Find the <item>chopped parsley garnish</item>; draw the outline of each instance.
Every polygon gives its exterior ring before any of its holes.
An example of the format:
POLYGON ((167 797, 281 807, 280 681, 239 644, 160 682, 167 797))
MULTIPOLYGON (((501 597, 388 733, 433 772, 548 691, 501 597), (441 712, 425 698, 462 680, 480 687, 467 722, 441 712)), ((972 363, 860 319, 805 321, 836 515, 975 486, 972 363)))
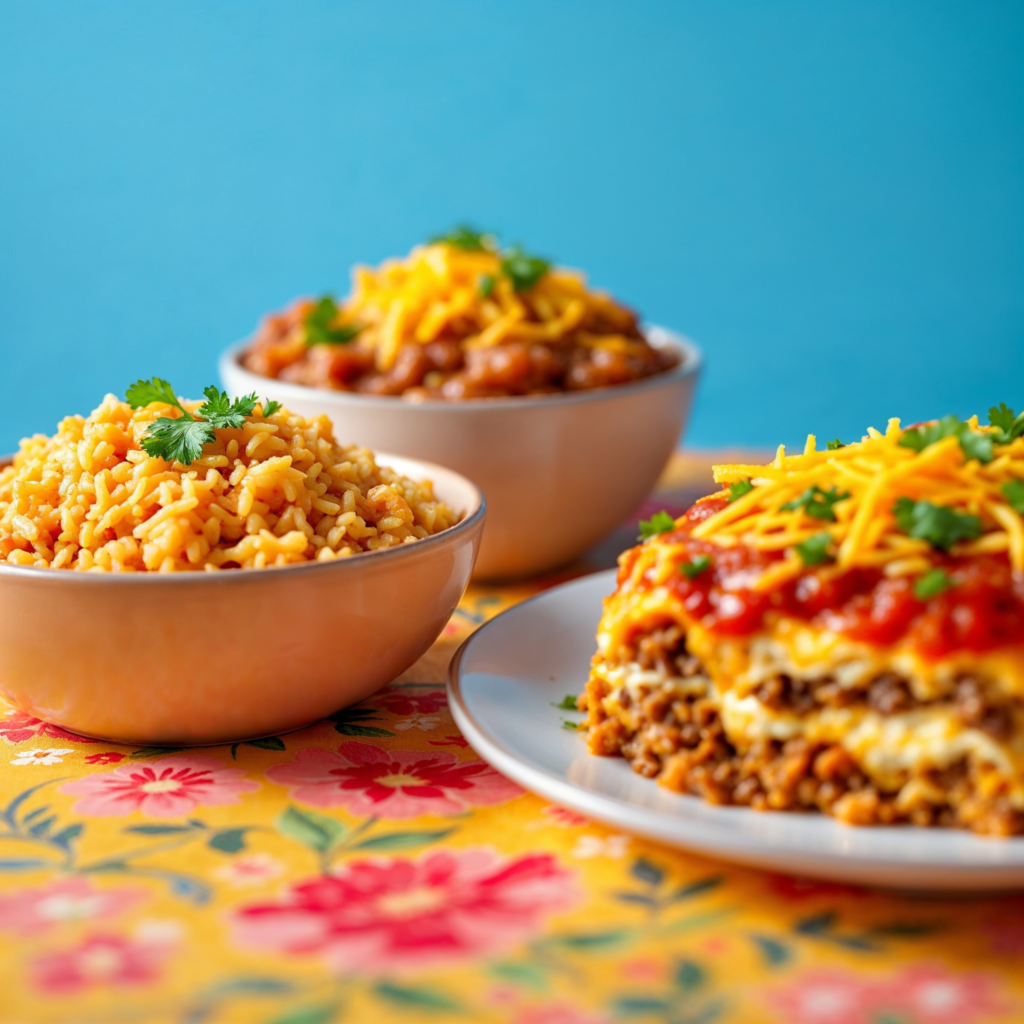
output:
POLYGON ((519 247, 513 247, 502 253, 501 272, 509 278, 516 292, 526 291, 534 287, 548 271, 551 265, 549 261, 530 255, 519 247))
POLYGON ((835 522, 836 518, 833 506, 837 503, 850 497, 850 492, 839 492, 834 485, 827 492, 814 484, 809 488, 798 498, 786 503, 780 507, 784 510, 794 510, 803 509, 806 514, 811 517, 835 522))
POLYGON ((582 723, 577 723, 563 718, 561 724, 562 729, 573 731, 579 731, 582 723))
POLYGON ((652 515, 651 520, 641 520, 639 524, 640 535, 637 539, 644 541, 671 530, 675 527, 675 519, 666 511, 662 510, 652 515))
POLYGON ((728 499, 730 503, 734 501, 753 490, 754 486, 749 479, 737 481, 729 486, 728 491, 728 499))
POLYGON ((493 293, 496 282, 495 276, 491 274, 484 274, 480 276, 478 288, 479 293, 482 298, 487 298, 493 293))
POLYGON ((832 542, 832 537, 827 531, 813 535, 804 541, 793 546, 805 566, 814 566, 833 560, 827 549, 832 542))
POLYGON ((975 539, 981 535, 981 521, 979 517, 925 501, 916 501, 902 496, 894 504, 892 510, 900 529, 912 537, 928 541, 935 548, 946 551, 959 541, 975 539))
POLYGON ((303 322, 305 327, 307 347, 323 344, 345 344, 350 342, 361 332, 361 327, 354 325, 335 326, 340 313, 333 296, 325 295, 305 314, 303 322))
POLYGON ((996 407, 991 407, 988 414, 989 422, 994 429, 997 443, 1007 444, 1024 433, 1024 411, 1016 415, 1013 410, 1004 403, 996 407))
POLYGON ((688 579, 693 580, 711 567, 711 558, 707 555, 700 555, 686 562, 680 563, 678 568, 688 579))
POLYGON ((215 428, 242 427, 247 416, 252 416, 259 400, 255 393, 231 400, 226 393, 211 385, 204 389, 206 400, 193 416, 180 402, 168 381, 155 377, 150 380, 139 380, 127 389, 126 400, 134 410, 156 402, 171 405, 183 414, 178 418, 160 417, 149 426, 140 446, 151 456, 186 465, 201 457, 203 446, 216 440, 215 428))
POLYGON ((565 695, 559 703, 552 702, 552 706, 564 710, 576 711, 578 710, 576 697, 572 695, 565 695))
POLYGON ((838 450, 847 446, 837 438, 834 440, 826 442, 827 450, 831 451, 838 450))
POLYGON ((433 237, 429 240, 429 244, 446 244, 467 252, 493 251, 498 247, 493 233, 479 231, 470 225, 462 224, 456 226, 446 234, 433 237))
POLYGON ((913 590, 916 597, 923 601, 936 596, 956 585, 944 570, 936 568, 918 577, 914 584, 913 590))
POLYGON ((275 400, 264 400, 263 405, 263 416, 268 417, 277 412, 281 407, 281 403, 275 400))
POLYGON ((904 432, 897 444, 919 452, 947 437, 954 436, 958 438, 966 460, 975 459, 983 464, 992 461, 992 450, 993 438, 989 435, 976 432, 954 415, 946 415, 937 422, 918 427, 911 428, 904 432))
POLYGON ((1024 482, 1018 479, 1013 479, 1005 483, 1002 487, 1002 492, 1007 499, 1010 505, 1019 513, 1024 514, 1024 482))

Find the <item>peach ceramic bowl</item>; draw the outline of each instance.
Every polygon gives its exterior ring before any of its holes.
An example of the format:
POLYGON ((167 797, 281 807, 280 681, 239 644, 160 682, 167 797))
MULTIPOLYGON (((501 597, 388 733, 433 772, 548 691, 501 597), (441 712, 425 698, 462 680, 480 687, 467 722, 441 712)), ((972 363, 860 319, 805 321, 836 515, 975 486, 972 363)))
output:
POLYGON ((77 733, 116 742, 147 745, 212 744, 281 733, 310 724, 373 693, 415 662, 440 634, 466 588, 478 549, 485 513, 483 496, 471 482, 443 467, 378 453, 377 461, 415 479, 432 479, 437 496, 466 515, 456 526, 415 543, 338 560, 272 568, 172 574, 109 574, 0 565, 0 694, 16 708, 77 733))
POLYGON ((652 345, 672 350, 680 357, 677 367, 629 385, 543 396, 421 402, 313 388, 256 375, 240 365, 241 344, 221 355, 220 372, 225 388, 234 395, 257 392, 305 416, 328 414, 339 440, 435 461, 467 476, 482 488, 488 504, 488 518, 474 579, 522 578, 553 569, 574 559, 621 523, 649 494, 677 444, 687 418, 701 362, 700 349, 678 335, 653 325, 645 330, 652 345))

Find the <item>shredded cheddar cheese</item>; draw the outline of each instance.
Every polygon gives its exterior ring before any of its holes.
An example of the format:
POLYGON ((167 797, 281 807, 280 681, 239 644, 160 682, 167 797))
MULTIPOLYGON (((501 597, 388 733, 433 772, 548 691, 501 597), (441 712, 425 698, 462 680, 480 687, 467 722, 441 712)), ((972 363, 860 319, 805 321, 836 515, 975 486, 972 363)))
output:
POLYGON ((487 248, 470 251, 442 242, 416 247, 406 258, 385 260, 378 268, 359 266, 353 271, 353 291, 340 307, 343 320, 362 328, 356 344, 373 349, 378 370, 390 370, 403 343, 428 344, 445 334, 460 338, 468 349, 485 348, 512 342, 556 343, 571 336, 574 343, 628 353, 633 347, 645 345, 637 333, 634 314, 604 293, 587 289, 585 275, 573 269, 551 268, 530 288, 517 292, 511 279, 502 272, 502 254, 487 248))
POLYGON ((802 455, 787 456, 781 445, 774 460, 766 465, 715 465, 714 480, 726 488, 714 497, 728 497, 728 486, 748 479, 754 487, 694 528, 692 536, 725 547, 741 544, 760 550, 787 551, 787 558, 762 576, 758 589, 771 589, 798 575, 804 567, 796 547, 821 533, 829 534, 837 568, 875 567, 892 576, 917 574, 930 568, 935 549, 926 539, 910 536, 900 526, 893 508, 900 499, 930 504, 981 520, 978 537, 954 544, 949 552, 958 557, 1006 551, 1015 572, 1024 572, 1024 522, 1005 494, 1005 485, 1024 480, 1024 436, 999 444, 1000 434, 973 417, 963 425, 974 435, 992 435, 991 461, 968 457, 958 436, 946 436, 918 450, 899 444, 906 434, 898 419, 891 419, 884 434, 871 428, 862 440, 834 450, 818 451, 814 435, 809 436, 802 455), (798 503, 810 488, 847 495, 829 506, 831 516, 814 517, 798 503))

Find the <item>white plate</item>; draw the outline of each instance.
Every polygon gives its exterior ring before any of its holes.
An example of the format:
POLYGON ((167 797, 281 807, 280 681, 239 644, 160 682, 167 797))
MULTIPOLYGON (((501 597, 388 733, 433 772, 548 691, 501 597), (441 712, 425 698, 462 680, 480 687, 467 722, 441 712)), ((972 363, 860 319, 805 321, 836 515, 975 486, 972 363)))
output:
POLYGON ((500 772, 542 796, 595 819, 674 846, 752 866, 801 875, 879 886, 939 890, 993 890, 1024 886, 1024 839, 984 839, 958 830, 903 827, 848 827, 822 815, 711 806, 694 797, 676 794, 634 773, 623 759, 589 755, 582 736, 562 728, 562 720, 582 717, 551 706, 568 694, 578 694, 585 684, 603 597, 615 588, 615 572, 609 570, 557 587, 503 613, 474 633, 453 658, 448 692, 455 721, 475 750, 500 772))

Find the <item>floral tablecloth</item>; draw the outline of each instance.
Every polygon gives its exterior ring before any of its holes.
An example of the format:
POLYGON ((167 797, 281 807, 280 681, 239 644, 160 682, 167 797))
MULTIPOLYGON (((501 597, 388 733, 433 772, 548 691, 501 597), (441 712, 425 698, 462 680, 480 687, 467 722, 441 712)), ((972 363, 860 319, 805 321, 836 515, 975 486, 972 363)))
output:
MULTIPOLYGON (((197 750, 139 749, 83 740, 15 711, 0 715, 0 1024, 229 1024, 329 1024, 333 1022, 494 1022, 498 1024, 608 1024, 623 1021, 681 1024, 971 1024, 1024 1020, 1024 898, 957 899, 887 894, 766 874, 716 863, 609 830, 522 791, 479 760, 453 725, 443 692, 446 666, 457 645, 479 624, 527 595, 578 572, 607 565, 636 528, 612 539, 572 572, 522 586, 472 589, 433 650, 391 687, 315 726, 283 737, 197 750)), ((647 509, 680 510, 709 485, 708 458, 680 456, 647 509)))

